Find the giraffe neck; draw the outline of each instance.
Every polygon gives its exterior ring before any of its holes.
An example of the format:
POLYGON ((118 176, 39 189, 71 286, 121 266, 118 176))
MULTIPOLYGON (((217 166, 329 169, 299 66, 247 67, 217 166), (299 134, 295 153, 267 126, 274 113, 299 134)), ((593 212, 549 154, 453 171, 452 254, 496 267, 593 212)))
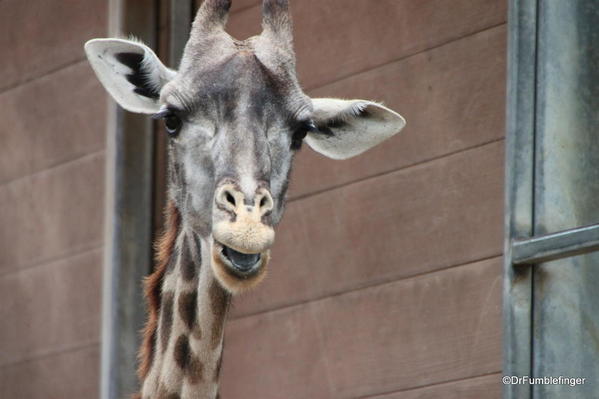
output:
POLYGON ((218 382, 222 352, 224 324, 231 296, 215 280, 210 264, 210 247, 209 242, 183 226, 178 233, 169 258, 166 262, 161 281, 159 304, 154 331, 151 335, 153 339, 151 357, 142 386, 142 399, 172 398, 183 399, 212 399, 218 396, 218 382))

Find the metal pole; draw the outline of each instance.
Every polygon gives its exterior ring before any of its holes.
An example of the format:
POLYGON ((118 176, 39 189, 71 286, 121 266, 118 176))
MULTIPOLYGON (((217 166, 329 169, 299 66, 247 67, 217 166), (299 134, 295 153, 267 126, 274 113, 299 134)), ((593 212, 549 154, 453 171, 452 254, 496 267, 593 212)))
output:
MULTIPOLYGON (((536 73, 536 20, 537 4, 536 0, 510 0, 509 7, 508 30, 508 69, 506 153, 506 196, 503 306, 504 310, 503 335, 503 374, 509 376, 519 376, 530 375, 531 370, 532 288, 532 270, 528 267, 514 268, 511 243, 515 239, 527 238, 533 236, 534 212, 534 197, 533 193, 534 175, 535 95, 536 73)), ((504 385, 504 399, 517 399, 530 398, 530 387, 526 385, 504 385)))
POLYGON ((532 265, 570 257, 592 252, 599 250, 599 225, 593 225, 535 237, 523 240, 517 240, 512 243, 512 262, 516 265, 532 265))
MULTIPOLYGON (((126 112, 110 101, 107 123, 105 230, 105 238, 102 310, 102 335, 100 394, 101 399, 122 399, 137 391, 136 356, 140 340, 139 333, 144 321, 143 299, 141 281, 151 268, 152 199, 153 173, 153 145, 152 123, 147 117, 126 112)), ((142 2, 131 0, 109 0, 109 35, 124 37, 133 34, 153 48, 155 44, 156 26, 156 4, 152 2, 142 2)))

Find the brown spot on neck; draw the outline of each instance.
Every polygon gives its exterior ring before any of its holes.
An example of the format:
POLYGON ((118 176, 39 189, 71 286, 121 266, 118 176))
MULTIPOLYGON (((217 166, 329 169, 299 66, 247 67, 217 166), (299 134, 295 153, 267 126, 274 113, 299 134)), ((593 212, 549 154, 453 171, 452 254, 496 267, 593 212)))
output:
POLYGON ((174 294, 171 292, 165 294, 162 301, 161 312, 160 336, 163 354, 167 348, 171 333, 173 321, 173 316, 174 294))
POLYGON ((174 393, 170 392, 169 391, 164 385, 160 385, 156 394, 155 399, 181 399, 180 395, 178 393, 174 393))
MULTIPOLYGON (((197 319, 197 292, 198 291, 194 290, 189 292, 181 294, 178 299, 178 307, 181 318, 189 330, 191 331, 196 329, 197 319)), ((197 328, 199 331, 199 326, 197 328)))
POLYGON ((188 367, 190 359, 190 349, 188 337, 185 335, 180 335, 177 339, 174 350, 174 356, 176 364, 183 370, 186 370, 188 367))
POLYGON ((186 374, 191 384, 196 384, 203 381, 204 366, 200 359, 196 356, 192 356, 190 360, 188 368, 186 374))
POLYGON ((221 341, 225 319, 229 307, 231 295, 220 286, 218 282, 215 279, 211 284, 209 290, 209 294, 211 302, 211 307, 214 318, 212 324, 212 328, 211 330, 212 334, 211 339, 212 349, 216 349, 221 341))
POLYGON ((201 266, 201 243, 193 237, 185 237, 185 244, 181 250, 180 261, 180 269, 182 277, 186 281, 191 281, 195 279, 201 266))
POLYGON ((189 344, 189 338, 185 335, 180 335, 177 340, 174 351, 174 356, 177 366, 183 370, 184 374, 191 384, 196 384, 203 381, 203 376, 204 366, 200 359, 195 355, 193 353, 189 344))

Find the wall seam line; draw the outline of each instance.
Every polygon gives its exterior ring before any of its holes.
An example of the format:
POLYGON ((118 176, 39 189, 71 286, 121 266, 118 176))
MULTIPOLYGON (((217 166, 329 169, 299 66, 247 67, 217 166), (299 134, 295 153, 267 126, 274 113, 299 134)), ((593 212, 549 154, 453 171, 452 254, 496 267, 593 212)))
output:
POLYGON ((502 258, 503 253, 500 249, 499 253, 494 251, 491 255, 466 261, 461 263, 457 263, 420 273, 411 274, 397 278, 391 278, 387 280, 383 280, 364 285, 360 285, 343 291, 335 292, 300 301, 294 303, 260 311, 229 318, 230 321, 234 321, 274 312, 286 310, 292 308, 310 304, 351 293, 353 293, 396 283, 424 277, 425 276, 448 271, 452 269, 471 266, 473 264, 502 258))
POLYGON ((315 91, 343 81, 352 77, 370 72, 387 66, 391 64, 405 61, 411 58, 462 40, 497 28, 505 25, 508 23, 504 20, 503 22, 488 26, 482 29, 468 33, 463 35, 432 46, 425 49, 417 50, 416 51, 382 63, 372 66, 332 80, 327 82, 314 84, 315 86, 306 88, 305 91, 308 92, 315 91))
POLYGON ((78 162, 83 161, 87 158, 93 158, 106 152, 104 147, 102 149, 73 158, 67 160, 63 162, 57 163, 49 167, 35 171, 35 172, 0 182, 0 188, 8 186, 26 179, 36 177, 45 173, 50 173, 62 168, 78 162))
POLYGON ((59 72, 64 69, 74 66, 82 62, 86 61, 86 57, 80 57, 73 61, 66 63, 42 73, 42 74, 29 78, 23 80, 14 84, 3 87, 0 87, 0 97, 6 93, 32 83, 38 80, 53 74, 59 72))
POLYGON ((495 371, 467 377, 447 380, 442 381, 409 388, 378 393, 358 397, 357 399, 371 399, 382 396, 397 393, 401 393, 419 390, 459 382, 482 378, 495 375, 500 376, 501 374, 501 369, 495 371))
POLYGON ((76 257, 85 255, 101 249, 104 247, 102 240, 99 243, 88 246, 81 247, 80 249, 65 254, 59 255, 38 261, 31 264, 25 264, 14 269, 1 273, 0 274, 0 280, 15 274, 22 272, 29 271, 34 269, 41 268, 60 261, 66 261, 76 257))
POLYGON ((39 355, 35 355, 28 358, 20 359, 20 360, 0 365, 0 370, 3 369, 16 366, 38 360, 42 360, 48 358, 58 355, 71 353, 94 346, 98 346, 100 343, 98 339, 75 345, 65 348, 53 351, 51 350, 46 352, 39 355))
POLYGON ((368 180, 377 178, 418 167, 444 159, 459 155, 467 152, 476 150, 486 146, 494 144, 505 140, 505 137, 498 138, 458 150, 429 158, 419 161, 394 169, 380 172, 353 180, 328 187, 324 189, 296 196, 292 196, 287 203, 291 203, 322 194, 363 182, 368 180))

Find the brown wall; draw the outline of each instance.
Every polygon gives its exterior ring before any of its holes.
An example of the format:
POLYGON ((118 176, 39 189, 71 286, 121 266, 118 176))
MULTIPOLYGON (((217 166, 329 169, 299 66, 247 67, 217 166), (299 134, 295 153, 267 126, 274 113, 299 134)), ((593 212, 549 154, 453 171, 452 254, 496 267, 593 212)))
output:
MULTIPOLYGON (((395 398, 500 398, 501 357, 501 278, 506 21, 506 0, 296 0, 293 4, 298 65, 302 83, 311 95, 381 100, 405 116, 409 124, 399 136, 356 159, 340 162, 325 159, 305 147, 297 161, 287 213, 280 227, 268 281, 251 294, 236 299, 233 319, 227 326, 222 392, 224 398, 395 398)), ((258 1, 247 0, 231 16, 228 29, 239 38, 259 31, 258 1)))
POLYGON ((0 6, 0 153, 0 398, 49 399, 96 398, 98 394, 101 270, 103 238, 104 156, 105 136, 106 96, 84 59, 83 44, 87 39, 107 34, 107 2, 103 0, 1 0, 0 6))
MULTIPOLYGON (((280 227, 269 279, 256 292, 238 298, 227 331, 222 391, 224 398, 360 398, 399 399, 500 397, 500 317, 506 9, 505 0, 297 0, 293 3, 299 70, 304 86, 311 95, 379 99, 405 116, 409 124, 400 136, 356 159, 342 162, 326 160, 305 148, 297 160, 287 213, 280 227)), ((0 398, 95 398, 98 388, 105 123, 105 95, 83 58, 82 45, 88 38, 106 35, 107 3, 100 0, 0 0, 0 16, 0 218, 0 398)), ((228 29, 240 38, 259 30, 258 0, 236 0, 228 29)))

